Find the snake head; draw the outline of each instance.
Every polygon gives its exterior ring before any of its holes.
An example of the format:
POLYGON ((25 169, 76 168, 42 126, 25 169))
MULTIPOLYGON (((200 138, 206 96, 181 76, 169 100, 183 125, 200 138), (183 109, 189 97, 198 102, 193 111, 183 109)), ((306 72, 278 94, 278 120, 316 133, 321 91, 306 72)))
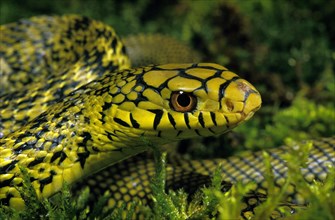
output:
POLYGON ((116 84, 116 88, 111 89, 114 97, 112 101, 115 105, 114 111, 109 114, 110 118, 110 122, 119 126, 118 130, 122 131, 126 137, 124 141, 129 140, 129 137, 137 138, 143 136, 155 143, 164 143, 199 136, 210 136, 223 134, 243 122, 249 119, 261 107, 261 98, 259 93, 250 83, 236 75, 236 74, 217 64, 203 63, 197 64, 170 64, 140 68, 120 77, 125 79, 116 84))

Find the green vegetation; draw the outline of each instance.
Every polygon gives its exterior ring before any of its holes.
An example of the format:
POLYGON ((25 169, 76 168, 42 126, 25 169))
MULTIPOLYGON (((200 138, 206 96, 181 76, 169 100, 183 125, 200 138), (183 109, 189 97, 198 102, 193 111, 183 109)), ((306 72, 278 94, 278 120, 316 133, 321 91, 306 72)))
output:
MULTIPOLYGON (((225 1, 185 1, 177 0, 169 1, 131 0, 119 1, 61 0, 57 1, 9 0, 0 0, 0 23, 3 24, 34 15, 76 13, 86 15, 112 25, 121 36, 143 33, 162 33, 174 37, 196 49, 203 54, 205 61, 220 63, 247 79, 259 89, 263 98, 263 107, 250 121, 223 137, 210 142, 213 148, 208 150, 208 139, 201 144, 190 146, 186 153, 199 156, 197 152, 201 152, 201 157, 207 157, 231 154, 236 151, 248 149, 252 150, 276 147, 286 143, 293 146, 293 141, 335 135, 335 76, 334 72, 335 50, 335 30, 332 17, 335 13, 335 1, 317 0, 298 1, 282 0, 253 0, 243 1, 239 0, 225 1)), ((248 191, 252 184, 246 186, 240 183, 233 186, 227 194, 221 191, 221 178, 219 174, 214 175, 212 186, 202 190, 195 194, 192 201, 187 200, 188 196, 184 191, 165 192, 164 154, 156 152, 157 166, 157 173, 152 185, 155 204, 153 209, 143 206, 140 210, 145 217, 152 219, 186 219, 208 219, 216 217, 220 219, 237 218, 241 205, 240 200, 248 191)), ((67 187, 52 200, 38 200, 31 189, 28 176, 22 191, 30 205, 26 212, 19 213, 5 207, 0 208, 0 219, 83 219, 87 218, 110 219, 131 218, 135 205, 105 212, 101 215, 106 197, 101 198, 92 212, 88 213, 87 204, 89 191, 84 191, 79 198, 74 198, 67 187)), ((300 154, 293 150, 285 156, 289 165, 289 174, 287 181, 296 184, 312 202, 307 208, 299 209, 299 215, 288 215, 286 219, 333 219, 335 215, 334 192, 334 183, 335 173, 334 168, 326 182, 308 185, 298 171, 304 164, 308 150, 308 144, 300 146, 305 154, 300 154)), ((284 193, 270 193, 267 201, 257 208, 254 219, 264 219, 270 216, 281 200, 285 202, 284 193)), ((271 172, 268 171, 268 182, 271 187, 271 172)), ((270 169, 266 159, 265 164, 270 169)))
POLYGON ((335 106, 331 103, 318 104, 312 100, 308 100, 303 97, 294 98, 292 105, 287 108, 273 110, 277 112, 268 120, 263 129, 258 129, 263 122, 258 118, 252 120, 245 125, 235 129, 240 133, 244 134, 246 138, 244 146, 250 149, 259 149, 272 148, 275 146, 279 146, 283 144, 285 139, 290 138, 297 140, 302 140, 311 139, 319 137, 328 137, 335 134, 335 126, 334 121, 335 111, 335 106))
MULTIPOLYGON (((0 207, 0 219, 110 219, 129 219, 136 215, 142 215, 144 219, 239 219, 240 211, 243 206, 241 201, 244 196, 248 196, 248 191, 254 187, 254 183, 244 184, 239 182, 231 187, 228 192, 222 192, 222 177, 220 173, 220 167, 217 168, 212 179, 212 185, 206 188, 201 189, 193 196, 191 201, 188 201, 188 195, 181 190, 177 191, 165 191, 165 182, 166 176, 165 167, 166 153, 162 152, 156 147, 152 147, 156 163, 156 173, 152 181, 153 197, 154 204, 153 209, 134 203, 127 207, 125 204, 119 208, 112 210, 103 210, 104 204, 108 195, 101 198, 90 212, 87 204, 89 192, 85 189, 79 197, 73 197, 68 187, 66 185, 61 192, 48 201, 38 199, 29 180, 29 176, 23 168, 21 170, 25 176, 23 189, 20 191, 29 206, 25 211, 18 212, 7 207, 0 207)), ((327 179, 324 183, 320 183, 308 184, 300 172, 300 168, 305 166, 311 144, 298 144, 291 140, 286 143, 293 148, 282 157, 288 161, 288 176, 285 183, 278 193, 271 186, 273 182, 273 175, 271 168, 269 157, 264 152, 264 163, 267 169, 266 176, 266 180, 269 184, 268 199, 255 209, 255 216, 247 213, 245 215, 253 219, 267 219, 278 215, 278 210, 289 219, 297 220, 300 219, 313 219, 323 217, 320 219, 333 219, 335 207, 333 199, 335 196, 334 186, 335 188, 335 167, 332 168, 327 179), (290 183, 294 183, 300 190, 304 196, 310 200, 309 208, 294 206, 298 214, 292 215, 289 212, 290 209, 280 206, 281 202, 286 201, 285 192, 290 183)))

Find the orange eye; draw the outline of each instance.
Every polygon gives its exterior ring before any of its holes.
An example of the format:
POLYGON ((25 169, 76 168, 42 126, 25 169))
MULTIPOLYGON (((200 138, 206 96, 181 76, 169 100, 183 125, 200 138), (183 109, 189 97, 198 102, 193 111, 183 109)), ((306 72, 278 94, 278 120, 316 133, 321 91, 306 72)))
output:
POLYGON ((182 112, 188 112, 192 111, 196 108, 197 100, 195 96, 191 93, 187 93, 182 91, 178 91, 172 93, 170 101, 170 105, 175 111, 182 112))

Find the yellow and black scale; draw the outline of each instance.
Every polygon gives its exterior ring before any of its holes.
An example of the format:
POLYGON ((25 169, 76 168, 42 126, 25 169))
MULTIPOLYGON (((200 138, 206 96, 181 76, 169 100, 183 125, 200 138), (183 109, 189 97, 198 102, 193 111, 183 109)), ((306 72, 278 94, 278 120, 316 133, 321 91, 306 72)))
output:
MULTIPOLYGON (((154 171, 154 166, 151 160, 142 155, 130 157, 148 150, 148 142, 159 145, 193 137, 220 135, 249 119, 261 107, 261 97, 257 90, 249 83, 220 65, 209 63, 153 65, 131 69, 129 59, 125 48, 112 28, 104 23, 85 17, 76 15, 64 16, 40 16, 1 26, 0 33, 0 139, 0 204, 22 210, 26 206, 16 187, 22 186, 22 176, 19 167, 26 167, 38 196, 46 198, 51 196, 61 189, 64 183, 90 186, 93 195, 101 195, 107 190, 112 193, 108 203, 111 208, 122 201, 129 201, 136 198, 145 200, 150 193, 149 181, 154 171)), ((261 189, 267 190, 264 184, 262 154, 258 152, 244 156, 202 161, 176 160, 172 161, 168 169, 168 185, 174 188, 189 184, 193 187, 201 186, 219 163, 223 164, 222 173, 229 184, 238 181, 256 181, 261 189)), ((335 138, 325 138, 320 140, 316 140, 310 154, 308 167, 301 170, 308 181, 325 179, 330 165, 334 166, 335 150, 335 138)), ((283 147, 269 152, 275 175, 276 185, 281 187, 286 171, 285 162, 278 156, 287 149, 283 147)), ((300 203, 297 191, 293 186, 290 192, 292 200, 300 203)), ((246 208, 242 213, 253 211, 253 206, 246 201, 246 208)))

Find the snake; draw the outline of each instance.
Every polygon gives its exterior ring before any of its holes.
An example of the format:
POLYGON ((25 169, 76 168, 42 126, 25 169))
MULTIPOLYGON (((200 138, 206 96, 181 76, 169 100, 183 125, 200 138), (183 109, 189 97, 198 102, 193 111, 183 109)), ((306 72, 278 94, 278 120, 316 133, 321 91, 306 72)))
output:
MULTIPOLYGON (((261 105, 261 96, 254 86, 223 66, 213 63, 183 63, 155 64, 132 68, 127 49, 111 26, 81 15, 65 15, 63 16, 39 16, 0 26, 0 60, 1 64, 0 117, 0 204, 20 210, 25 209, 25 202, 17 189, 22 187, 23 177, 19 167, 25 167, 38 198, 49 198, 60 190, 65 183, 72 185, 88 185, 94 193, 101 194, 102 188, 113 192, 108 202, 111 207, 120 201, 129 201, 136 197, 142 199, 151 193, 148 184, 154 164, 140 154, 149 150, 148 144, 161 145, 189 138, 215 136, 223 134, 251 118, 261 105), (108 179, 106 184, 101 179, 108 179)), ((194 183, 197 187, 208 180, 208 176, 218 164, 223 164, 222 172, 228 182, 234 183, 241 180, 256 181, 260 188, 266 188, 263 184, 261 153, 257 152, 246 156, 237 156, 225 159, 196 161, 188 160, 175 160, 171 163, 170 186, 185 185, 189 182, 194 183)), ((302 172, 310 182, 315 179, 325 180, 330 163, 334 165, 335 151, 334 137, 320 140, 315 140, 310 155, 309 167, 302 172)), ((280 187, 286 171, 283 160, 278 156, 287 150, 283 147, 269 152, 277 175, 276 184, 280 187)), ((292 190, 292 200, 296 194, 296 190, 292 190)))
MULTIPOLYGON (((264 165, 264 155, 262 151, 252 152, 239 155, 231 156, 227 158, 203 159, 192 160, 172 154, 168 159, 166 170, 167 174, 166 184, 168 189, 176 190, 183 188, 188 193, 192 195, 200 188, 205 185, 209 186, 212 180, 211 177, 217 167, 220 167, 220 172, 223 177, 224 182, 222 183, 225 189, 230 189, 231 185, 238 182, 249 183, 256 183, 253 194, 251 193, 243 199, 244 207, 241 211, 241 218, 248 219, 254 215, 255 208, 263 202, 268 192, 268 184, 266 180, 266 168, 264 165)), ((113 208, 120 207, 124 202, 129 203, 133 201, 140 201, 145 204, 151 203, 150 198, 152 194, 150 183, 155 174, 155 162, 146 154, 142 153, 107 168, 91 176, 84 180, 85 184, 93 194, 92 199, 101 197, 105 192, 109 192, 108 202, 108 207, 113 208)), ((317 181, 321 182, 326 180, 330 167, 334 165, 335 153, 334 155, 335 141, 333 137, 312 140, 312 147, 309 153, 307 166, 301 169, 301 173, 306 182, 311 184, 317 181)), ((287 176, 288 168, 284 160, 281 156, 290 151, 290 146, 281 146, 267 151, 274 175, 274 186, 278 192, 283 186, 287 176)), ((292 212, 296 212, 300 208, 305 206, 309 202, 303 192, 293 184, 289 184, 285 192, 287 200, 279 206, 285 207, 292 212)), ((275 210, 272 214, 273 219, 279 218, 286 215, 278 210, 275 210)), ((76 186, 84 186, 83 182, 79 182, 76 186)))

